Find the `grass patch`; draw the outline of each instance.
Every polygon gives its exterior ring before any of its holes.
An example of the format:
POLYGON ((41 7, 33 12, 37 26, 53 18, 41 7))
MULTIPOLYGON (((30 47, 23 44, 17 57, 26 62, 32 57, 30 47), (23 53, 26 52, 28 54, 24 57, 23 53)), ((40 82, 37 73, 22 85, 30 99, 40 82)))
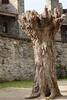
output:
MULTIPOLYGON (((18 81, 6 82, 1 82, 0 85, 0 89, 3 88, 12 88, 10 87, 19 88, 31 88, 33 85, 33 81, 29 81, 25 80, 26 81, 18 81)), ((67 78, 63 78, 65 79, 60 79, 57 81, 67 80, 67 78)))
POLYGON ((67 77, 63 77, 65 78, 61 78, 57 79, 60 81, 65 80, 67 80, 67 77))
POLYGON ((31 88, 33 84, 33 81, 14 81, 10 82, 6 82, 0 83, 0 88, 8 88, 12 87, 19 88, 31 88))

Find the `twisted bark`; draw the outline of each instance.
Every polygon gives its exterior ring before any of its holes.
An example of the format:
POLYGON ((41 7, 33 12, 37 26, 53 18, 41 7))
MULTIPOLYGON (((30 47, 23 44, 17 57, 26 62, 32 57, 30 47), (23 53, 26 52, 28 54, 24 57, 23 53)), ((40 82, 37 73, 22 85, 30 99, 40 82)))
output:
POLYGON ((61 25, 63 20, 63 16, 56 7, 54 10, 54 14, 53 16, 50 10, 49 12, 47 8, 45 8, 44 12, 40 15, 35 11, 28 11, 25 13, 23 15, 21 19, 21 26, 26 33, 30 36, 33 43, 34 55, 36 70, 35 72, 34 85, 33 87, 31 97, 30 95, 29 99, 33 98, 38 97, 41 95, 49 98, 54 98, 61 95, 60 92, 60 91, 57 84, 56 71, 55 66, 54 49, 54 37, 56 32, 57 32, 61 25))

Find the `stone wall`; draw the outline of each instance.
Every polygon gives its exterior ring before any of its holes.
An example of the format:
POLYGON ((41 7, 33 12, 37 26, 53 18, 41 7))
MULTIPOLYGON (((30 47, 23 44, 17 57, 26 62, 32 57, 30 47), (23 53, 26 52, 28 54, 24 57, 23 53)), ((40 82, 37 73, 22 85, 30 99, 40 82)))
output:
POLYGON ((56 54, 56 62, 57 76, 59 78, 63 78, 67 77, 67 43, 57 42, 56 43, 56 50, 55 48, 56 54))
POLYGON ((33 51, 32 44, 31 42, 26 40, 27 41, 21 40, 12 39, 10 38, 0 37, 0 81, 6 81, 19 80, 23 80, 27 79, 28 80, 33 78, 34 72, 34 60, 33 51))
POLYGON ((9 4, 2 4, 2 1, 0 0, 0 11, 3 12, 1 11, 8 13, 18 13, 18 0, 9 0, 9 4))
MULTIPOLYGON (((25 40, 19 40, 10 38, 2 37, 0 35, 0 82, 5 81, 21 80, 28 80, 33 79, 35 66, 34 65, 34 57, 32 45, 31 41, 27 39, 25 40)), ((56 51, 55 49, 56 53, 56 60, 57 72, 57 76, 60 77, 62 76, 63 77, 67 76, 67 43, 57 42, 56 43, 56 51)))
POLYGON ((18 0, 18 11, 19 15, 23 15, 22 14, 24 11, 24 0, 18 0))
POLYGON ((67 43, 57 42, 56 43, 56 52, 57 60, 56 58, 57 63, 59 63, 63 66, 67 66, 67 43))
POLYGON ((28 41, 29 39, 27 35, 23 32, 19 23, 18 24, 19 18, 19 16, 22 16, 22 14, 24 11, 24 0, 9 0, 9 4, 2 4, 2 1, 0 0, 0 12, 2 12, 2 14, 1 13, 0 16, 0 81, 6 81, 19 80, 23 80, 27 79, 28 80, 33 78, 34 72, 34 61, 33 50, 31 41, 28 41), (8 14, 12 14, 10 13, 18 15, 14 17, 8 15, 8 14), (4 28, 5 27, 6 29, 7 27, 7 32, 3 32, 4 28), (6 26, 6 27, 4 25, 5 22, 6 26), (5 15, 2 15, 4 14, 5 12, 5 15))
POLYGON ((9 4, 2 4, 2 0, 0 0, 0 11, 3 12, 8 13, 21 14, 24 12, 24 0, 9 0, 9 4))
MULTIPOLYGON (((63 42, 62 40, 63 40, 61 29, 58 29, 60 30, 56 33, 55 38, 55 52, 56 60, 56 64, 57 74, 58 78, 62 78, 67 77, 67 42, 63 42)), ((62 33, 65 34, 65 32, 62 33)))
POLYGON ((0 12, 3 12, 1 13, 3 14, 0 13, 0 34, 4 36, 8 35, 7 36, 7 37, 11 37, 20 38, 28 38, 26 34, 25 34, 21 28, 20 24, 19 23, 19 16, 22 16, 22 14, 24 11, 24 0, 9 0, 9 4, 2 4, 2 1, 0 0, 0 12), (3 24, 5 23, 7 28, 7 32, 3 32, 3 24), (13 16, 9 16, 10 13, 11 15, 14 14, 15 15, 16 13, 16 16, 11 17, 13 16), (4 13, 5 11, 5 15, 3 15, 4 13))
POLYGON ((0 16, 0 34, 5 35, 3 36, 7 35, 11 35, 17 37, 19 34, 19 29, 17 20, 14 18, 6 16, 0 16), (4 28, 4 24, 5 24, 7 28, 7 32, 3 32, 4 28))
MULTIPOLYGON (((0 82, 3 81, 21 80, 23 80, 27 79, 28 80, 33 79, 34 73, 34 58, 32 45, 31 41, 28 41, 29 39, 26 34, 25 34, 21 28, 21 26, 18 22, 18 18, 20 18, 20 15, 21 17, 24 10, 24 0, 10 0, 10 4, 6 5, 2 5, 0 0, 0 11, 3 11, 7 13, 9 12, 10 13, 15 13, 17 14, 18 12, 18 16, 16 20, 16 18, 9 17, 11 16, 6 16, 0 15, 0 36, 1 34, 0 39, 0 82), (2 31, 2 27, 4 22, 6 22, 6 23, 8 27, 8 31, 7 33, 3 33, 2 31), (6 38, 8 37, 12 37, 11 36, 14 38, 6 38), (8 36, 6 37, 2 37, 4 36, 8 36), (22 37, 22 41, 21 39, 22 37)), ((63 76, 67 76, 67 43, 62 43, 61 38, 61 34, 60 29, 59 31, 56 35, 55 39, 56 43, 55 46, 56 44, 56 59, 57 71, 57 75, 63 76)), ((47 0, 47 1, 49 5, 48 7, 51 9, 53 9, 56 5, 58 2, 58 0, 54 1, 55 0, 51 0, 51 3, 50 0, 47 0)), ((65 19, 64 23, 66 26, 66 22, 67 22, 65 19)), ((66 17, 67 19, 67 16, 66 17)))
POLYGON ((46 0, 46 4, 49 10, 52 10, 58 6, 59 2, 59 0, 46 0))

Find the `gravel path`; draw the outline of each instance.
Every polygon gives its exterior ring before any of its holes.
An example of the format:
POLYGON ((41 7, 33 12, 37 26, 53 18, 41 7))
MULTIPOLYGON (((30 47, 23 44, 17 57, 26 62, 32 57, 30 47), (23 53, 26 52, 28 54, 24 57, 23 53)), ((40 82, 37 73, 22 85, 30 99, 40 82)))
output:
MULTIPOLYGON (((31 88, 9 88, 5 89, 0 89, 0 100, 26 100, 24 98, 30 94, 31 92, 31 88)), ((60 81, 58 82, 59 86, 59 87, 63 96, 64 97, 61 97, 54 100, 67 100, 67 81, 60 81)), ((39 98, 37 99, 31 99, 34 100, 46 100, 44 99, 39 98)))

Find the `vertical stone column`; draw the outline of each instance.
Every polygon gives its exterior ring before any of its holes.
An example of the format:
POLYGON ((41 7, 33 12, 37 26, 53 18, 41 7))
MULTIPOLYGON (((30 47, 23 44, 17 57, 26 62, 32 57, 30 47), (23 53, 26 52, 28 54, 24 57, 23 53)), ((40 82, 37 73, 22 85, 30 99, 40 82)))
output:
POLYGON ((53 11, 53 9, 57 7, 59 4, 59 0, 46 0, 46 5, 48 8, 48 9, 53 11))
MULTIPOLYGON (((24 11, 24 0, 18 0, 18 15, 19 13, 18 18, 18 22, 22 16, 22 14, 24 11)), ((22 38, 26 38, 26 35, 23 31, 20 24, 18 25, 19 29, 19 37, 22 38)))
POLYGON ((18 0, 18 12, 20 16, 24 11, 24 0, 18 0))
MULTIPOLYGON (((24 11, 24 0, 18 0, 18 15, 19 13, 18 18, 18 22, 22 16, 22 14, 24 11)), ((23 31, 20 24, 18 24, 19 30, 19 37, 25 39, 30 39, 28 37, 23 31)))

